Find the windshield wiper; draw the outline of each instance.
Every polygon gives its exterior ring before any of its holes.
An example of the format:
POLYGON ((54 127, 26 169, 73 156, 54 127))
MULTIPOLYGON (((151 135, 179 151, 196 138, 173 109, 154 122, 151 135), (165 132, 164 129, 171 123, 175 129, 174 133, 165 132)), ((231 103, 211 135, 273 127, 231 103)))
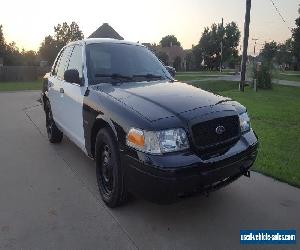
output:
POLYGON ((133 77, 129 76, 116 73, 112 73, 114 74, 95 74, 95 77, 109 77, 113 79, 122 80, 127 80, 132 81, 133 79, 133 77))
POLYGON ((138 75, 133 75, 133 78, 139 77, 143 77, 149 79, 163 79, 164 77, 160 75, 148 74, 142 74, 138 75))

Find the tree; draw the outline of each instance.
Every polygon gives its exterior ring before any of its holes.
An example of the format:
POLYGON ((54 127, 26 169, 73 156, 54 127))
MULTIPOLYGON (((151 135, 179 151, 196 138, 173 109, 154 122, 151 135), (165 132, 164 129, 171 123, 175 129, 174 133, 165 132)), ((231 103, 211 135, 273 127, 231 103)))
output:
POLYGON ((159 59, 165 64, 163 65, 169 65, 169 58, 167 54, 168 53, 166 53, 162 51, 158 51, 156 54, 159 59))
POLYGON ((260 54, 260 55, 264 61, 268 62, 268 63, 272 62, 272 61, 275 57, 277 53, 278 47, 277 43, 274 41, 270 41, 272 42, 267 42, 265 43, 263 48, 260 54))
POLYGON ((293 60, 292 47, 292 40, 291 38, 287 40, 285 41, 287 42, 280 44, 278 44, 277 47, 277 52, 275 56, 275 62, 279 65, 281 65, 290 68, 292 64, 293 60))
POLYGON ((4 60, 5 65, 22 65, 22 60, 21 55, 18 48, 16 46, 15 42, 12 42, 8 44, 6 43, 3 32, 3 27, 4 26, 0 25, 0 58, 1 56, 4 60))
POLYGON ((293 60, 293 56, 292 52, 293 48, 292 43, 293 43, 292 39, 288 39, 285 43, 276 43, 275 41, 267 42, 265 44, 260 54, 259 55, 260 60, 268 64, 276 63, 277 64, 281 66, 288 67, 292 66, 291 65, 293 60))
POLYGON ((234 22, 230 22, 232 23, 227 24, 225 28, 223 43, 223 60, 228 63, 230 67, 234 68, 237 63, 240 63, 238 52, 238 48, 241 35, 241 34, 236 23, 234 22))
POLYGON ((54 61, 58 53, 62 47, 53 37, 49 35, 50 36, 46 36, 39 49, 39 54, 43 60, 49 61, 47 62, 51 65, 54 61))
POLYGON ((81 40, 84 38, 83 34, 76 22, 72 22, 69 26, 65 21, 62 25, 60 24, 54 27, 55 35, 56 40, 64 46, 67 44, 72 41, 81 40))
POLYGON ((160 45, 163 47, 170 47, 174 45, 182 46, 181 45, 180 43, 174 35, 168 35, 164 37, 163 37, 160 42, 160 45))
POLYGON ((32 66, 37 64, 37 56, 35 52, 33 51, 25 51, 24 49, 20 52, 19 48, 17 47, 15 42, 6 43, 3 32, 3 27, 4 26, 0 25, 0 55, 4 60, 4 64, 10 66, 18 66, 23 65, 28 66, 32 66))
POLYGON ((177 56, 174 60, 173 67, 177 70, 175 71, 180 71, 181 69, 181 57, 177 56))
POLYGON ((52 64, 58 53, 61 49, 63 47, 67 44, 72 41, 80 40, 84 38, 83 34, 76 22, 72 22, 69 26, 66 22, 63 23, 58 25, 54 27, 54 36, 49 35, 45 37, 39 49, 39 53, 42 58, 52 64))
POLYGON ((236 61, 238 57, 238 52, 237 48, 239 44, 240 36, 240 32, 235 22, 231 22, 224 27, 220 24, 212 24, 210 28, 206 27, 203 32, 197 47, 194 51, 198 53, 198 58, 201 53, 205 62, 209 69, 215 69, 219 67, 221 54, 221 42, 223 39, 223 62, 232 62, 236 61))
MULTIPOLYGON (((190 60, 192 65, 194 65, 194 69, 196 70, 200 70, 202 61, 203 61, 203 58, 202 51, 199 45, 195 45, 197 46, 193 46, 191 54, 191 59, 190 60)), ((188 63, 188 60, 187 61, 188 63)), ((190 66, 189 67, 190 69, 190 66)))
POLYGON ((38 65, 37 54, 36 52, 32 50, 26 51, 23 49, 21 53, 23 64, 23 65, 30 66, 36 66, 38 65))
POLYGON ((218 67, 220 59, 220 51, 221 53, 220 46, 221 40, 220 31, 218 31, 219 27, 215 24, 211 25, 211 29, 207 27, 208 28, 205 28, 200 40, 198 46, 201 52, 206 65, 207 65, 209 69, 213 69, 218 67))
POLYGON ((185 50, 185 55, 186 67, 186 71, 190 71, 195 69, 196 65, 195 67, 195 62, 193 54, 192 49, 188 49, 190 50, 185 50))
MULTIPOLYGON (((296 59, 297 64, 295 68, 295 69, 299 69, 300 67, 300 17, 298 17, 295 21, 296 26, 297 27, 292 30, 292 40, 293 38, 292 45, 292 52, 296 59)), ((300 7, 299 9, 299 15, 300 13, 300 7)))
POLYGON ((18 47, 16 46, 15 42, 10 42, 9 44, 5 44, 5 50, 4 59, 5 65, 11 66, 20 65, 24 65, 22 60, 22 56, 20 52, 18 47))
POLYGON ((0 25, 0 57, 4 57, 5 51, 5 45, 6 45, 3 33, 3 27, 4 26, 0 25))

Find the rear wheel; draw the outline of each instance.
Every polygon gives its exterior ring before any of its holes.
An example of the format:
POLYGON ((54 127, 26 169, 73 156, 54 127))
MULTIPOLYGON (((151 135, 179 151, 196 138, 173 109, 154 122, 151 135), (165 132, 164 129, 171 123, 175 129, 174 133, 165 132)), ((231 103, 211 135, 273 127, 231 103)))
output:
POLYGON ((97 135, 96 142, 96 173, 99 190, 102 198, 106 205, 111 208, 119 206, 126 200, 127 194, 125 187, 123 173, 121 165, 117 142, 115 137, 109 128, 104 128, 99 131, 97 135))
POLYGON ((45 107, 46 119, 46 126, 48 138, 51 143, 59 143, 61 142, 63 138, 63 134, 57 127, 54 121, 49 100, 47 100, 46 103, 45 107))

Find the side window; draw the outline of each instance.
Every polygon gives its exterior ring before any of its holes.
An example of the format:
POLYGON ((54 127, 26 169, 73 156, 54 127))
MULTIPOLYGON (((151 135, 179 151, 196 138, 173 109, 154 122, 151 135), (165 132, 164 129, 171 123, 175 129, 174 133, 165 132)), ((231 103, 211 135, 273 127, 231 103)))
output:
POLYGON ((61 56, 60 59, 57 70, 57 76, 62 79, 64 78, 64 73, 67 67, 69 62, 70 54, 73 48, 73 46, 68 46, 70 47, 66 47, 61 56))
POLYGON ((75 45, 69 62, 68 69, 74 69, 78 70, 80 79, 84 78, 83 77, 83 65, 82 50, 82 46, 80 45, 75 45))

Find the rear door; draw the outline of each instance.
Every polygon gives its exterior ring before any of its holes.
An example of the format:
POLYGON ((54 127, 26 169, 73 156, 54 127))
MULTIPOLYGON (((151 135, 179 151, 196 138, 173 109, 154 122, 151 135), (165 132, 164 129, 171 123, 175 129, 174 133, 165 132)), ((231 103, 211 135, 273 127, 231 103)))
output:
POLYGON ((74 69, 78 70, 80 79, 81 79, 81 84, 69 82, 64 81, 62 85, 63 91, 63 105, 61 110, 63 114, 62 120, 63 126, 67 127, 67 136, 76 144, 85 151, 85 145, 83 125, 83 100, 86 89, 84 85, 85 80, 83 74, 83 45, 77 44, 73 47, 67 69, 74 69))

